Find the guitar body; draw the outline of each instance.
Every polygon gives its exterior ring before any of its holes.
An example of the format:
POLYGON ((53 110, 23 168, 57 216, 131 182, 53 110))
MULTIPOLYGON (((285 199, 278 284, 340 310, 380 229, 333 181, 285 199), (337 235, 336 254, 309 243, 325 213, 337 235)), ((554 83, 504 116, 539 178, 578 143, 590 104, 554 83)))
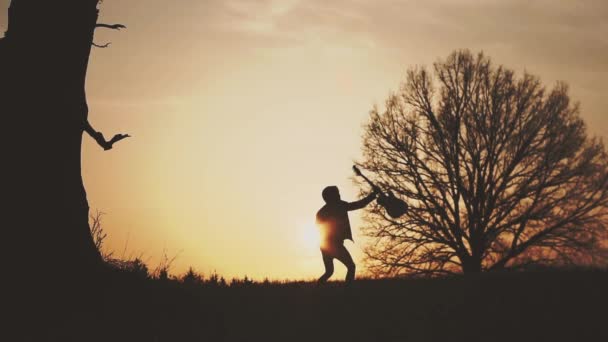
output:
POLYGON ((365 176, 361 172, 355 165, 353 168, 354 172, 368 182, 372 187, 378 191, 379 195, 377 200, 378 204, 382 206, 386 211, 389 216, 396 219, 406 214, 409 208, 406 202, 394 196, 392 192, 385 193, 365 176))
POLYGON ((387 194, 381 194, 377 200, 378 204, 385 208, 388 215, 393 218, 398 218, 406 214, 409 208, 406 202, 396 197, 391 193, 387 194))

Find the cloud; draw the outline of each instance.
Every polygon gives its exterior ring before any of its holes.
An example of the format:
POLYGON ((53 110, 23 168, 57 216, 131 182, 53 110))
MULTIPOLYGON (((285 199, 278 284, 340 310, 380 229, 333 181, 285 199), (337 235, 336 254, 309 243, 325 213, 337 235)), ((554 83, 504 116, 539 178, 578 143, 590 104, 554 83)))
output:
POLYGON ((601 0, 564 1, 538 0, 533 1, 515 0, 491 1, 469 0, 438 0, 422 2, 410 1, 380 0, 375 1, 273 0, 250 1, 244 0, 204 1, 206 28, 224 35, 228 38, 259 47, 286 48, 316 40, 323 40, 335 42, 368 42, 369 46, 387 49, 418 49, 429 48, 434 52, 445 46, 454 47, 497 47, 537 59, 556 66, 576 68, 582 70, 608 70, 608 63, 604 63, 608 55, 608 2, 601 0))
MULTIPOLYGON (((469 48, 475 51, 484 50, 498 62, 520 69, 525 67, 550 79, 563 79, 594 97, 594 109, 600 106, 608 107, 608 102, 597 99, 608 90, 604 80, 608 66, 608 1, 602 0, 429 0, 424 2, 409 0, 255 0, 175 0, 169 3, 165 0, 106 0, 101 6, 101 20, 125 22, 129 27, 128 33, 118 41, 146 51, 147 58, 179 60, 189 56, 187 50, 195 47, 203 54, 216 54, 235 59, 244 53, 259 52, 265 55, 286 56, 287 52, 305 50, 309 53, 326 50, 343 51, 340 56, 346 58, 351 54, 382 56, 382 63, 398 65, 402 68, 419 63, 428 64, 458 48, 469 48), (157 46, 163 46, 163 50, 156 53, 157 46)), ((0 27, 6 27, 6 11, 10 0, 0 0, 0 27)), ((113 33, 99 33, 101 41, 117 39, 113 33), (113 34, 106 39, 102 34, 113 34)), ((191 58, 201 58, 197 53, 191 58)), ((377 65, 388 69, 387 65, 377 65)))

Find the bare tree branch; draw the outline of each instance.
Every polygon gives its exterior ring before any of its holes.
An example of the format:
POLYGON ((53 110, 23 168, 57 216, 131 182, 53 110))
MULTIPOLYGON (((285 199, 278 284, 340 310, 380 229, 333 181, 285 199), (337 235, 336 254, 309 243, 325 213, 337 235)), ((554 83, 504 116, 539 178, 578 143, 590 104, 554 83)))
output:
POLYGON ((111 24, 97 23, 95 27, 98 28, 106 28, 116 30, 126 29, 126 26, 121 24, 111 24))
POLYGON ((102 45, 99 45, 93 42, 92 44, 94 47, 101 48, 106 48, 110 46, 111 44, 110 42, 102 45))

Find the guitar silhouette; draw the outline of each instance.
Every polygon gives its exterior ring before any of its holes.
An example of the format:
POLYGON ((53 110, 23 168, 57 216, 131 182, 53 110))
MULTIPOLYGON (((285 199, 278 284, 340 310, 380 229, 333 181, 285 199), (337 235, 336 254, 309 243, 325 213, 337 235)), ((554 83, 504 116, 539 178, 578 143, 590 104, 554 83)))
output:
POLYGON ((389 216, 393 218, 398 218, 404 215, 409 210, 408 206, 406 202, 394 196, 394 195, 390 190, 385 193, 376 185, 364 175, 362 173, 357 166, 353 166, 353 169, 356 174, 364 179, 379 194, 377 201, 386 211, 389 216))

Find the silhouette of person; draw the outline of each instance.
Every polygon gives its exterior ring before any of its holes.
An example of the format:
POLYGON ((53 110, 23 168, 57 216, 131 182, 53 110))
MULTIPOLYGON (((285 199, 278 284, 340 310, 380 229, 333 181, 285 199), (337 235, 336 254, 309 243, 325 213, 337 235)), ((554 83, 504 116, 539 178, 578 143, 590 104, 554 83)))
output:
POLYGON ((354 262, 349 252, 344 245, 344 240, 349 240, 353 241, 351 229, 348 215, 348 211, 362 209, 374 200, 377 194, 375 190, 368 196, 356 202, 347 202, 342 200, 340 196, 339 189, 335 186, 328 186, 322 192, 322 197, 326 203, 318 212, 316 216, 316 221, 321 230, 321 250, 325 272, 318 280, 319 284, 324 284, 332 275, 334 270, 333 259, 337 259, 347 267, 346 283, 350 283, 354 280, 356 267, 354 262))

